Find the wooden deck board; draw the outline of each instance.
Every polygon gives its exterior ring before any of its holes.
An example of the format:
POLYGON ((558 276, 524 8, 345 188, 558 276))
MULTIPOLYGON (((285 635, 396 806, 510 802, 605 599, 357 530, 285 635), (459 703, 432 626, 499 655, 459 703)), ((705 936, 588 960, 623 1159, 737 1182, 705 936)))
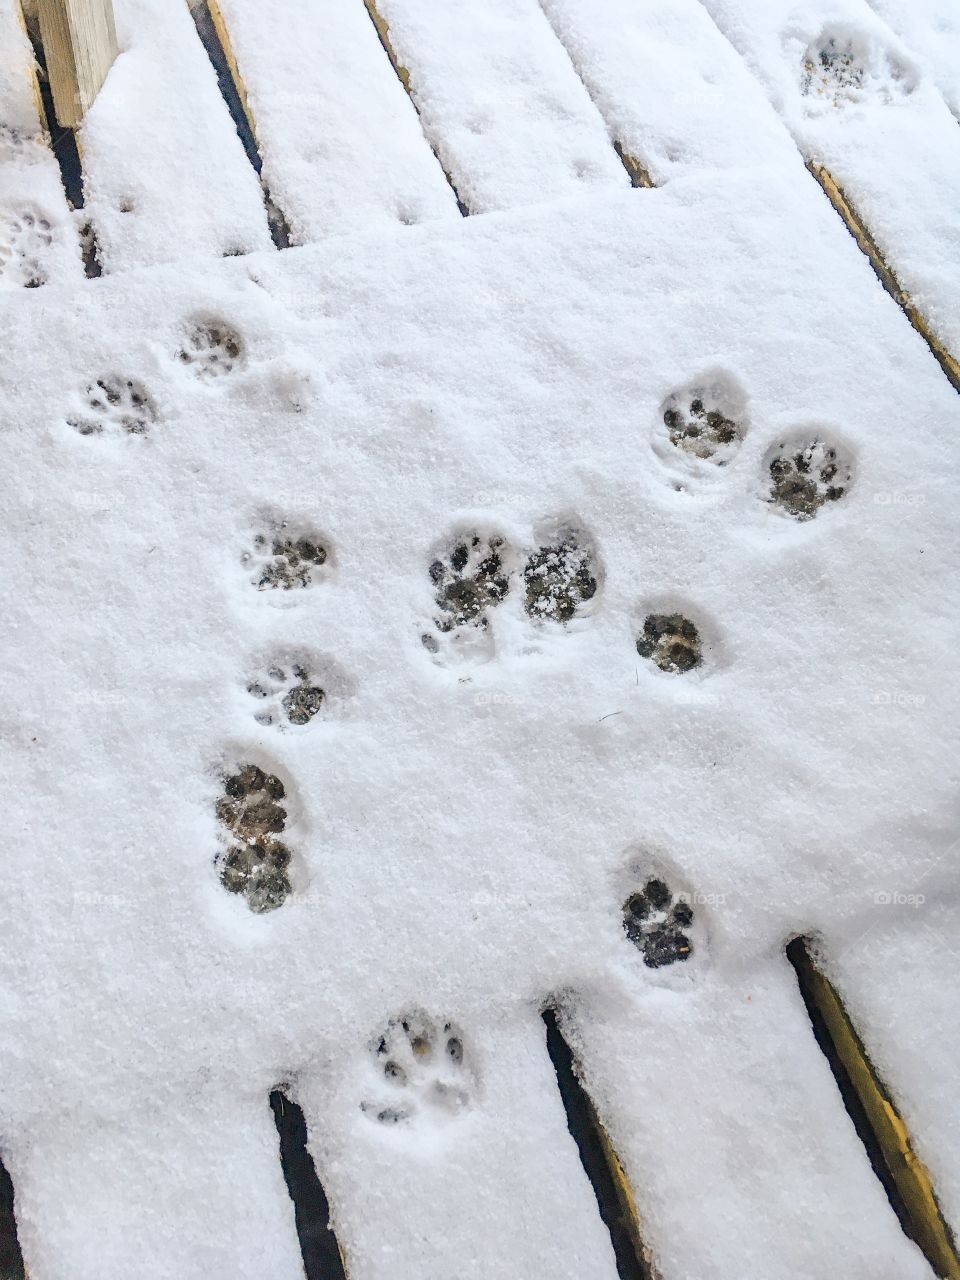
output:
POLYGON ((259 0, 218 0, 218 7, 232 47, 250 118, 261 150, 265 180, 290 223, 294 240, 303 243, 346 230, 457 217, 456 201, 423 134, 413 108, 391 68, 362 3, 296 0, 286 7, 282 24, 259 0))

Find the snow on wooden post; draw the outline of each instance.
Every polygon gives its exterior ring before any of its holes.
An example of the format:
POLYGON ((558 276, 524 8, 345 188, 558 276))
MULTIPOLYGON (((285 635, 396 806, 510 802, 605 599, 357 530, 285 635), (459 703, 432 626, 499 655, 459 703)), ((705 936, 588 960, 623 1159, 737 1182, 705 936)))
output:
POLYGON ((40 32, 58 124, 65 127, 77 127, 96 97, 118 52, 112 0, 38 0, 40 32))

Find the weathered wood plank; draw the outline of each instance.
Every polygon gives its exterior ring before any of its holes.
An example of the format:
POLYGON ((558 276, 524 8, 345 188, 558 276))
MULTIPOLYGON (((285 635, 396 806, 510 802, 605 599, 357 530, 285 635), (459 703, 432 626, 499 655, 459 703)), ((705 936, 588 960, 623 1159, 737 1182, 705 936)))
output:
POLYGON ((118 53, 117 37, 111 0, 38 0, 40 32, 46 58, 47 69, 58 122, 66 128, 78 125, 95 99, 118 53))

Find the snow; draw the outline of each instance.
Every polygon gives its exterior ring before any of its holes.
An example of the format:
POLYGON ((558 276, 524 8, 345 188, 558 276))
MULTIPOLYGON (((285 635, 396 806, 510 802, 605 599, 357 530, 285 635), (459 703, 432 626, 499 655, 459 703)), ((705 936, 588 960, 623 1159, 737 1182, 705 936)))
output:
POLYGON ((466 207, 475 214, 574 195, 586 190, 602 191, 627 186, 628 179, 612 148, 604 124, 562 46, 555 40, 536 0, 486 0, 481 7, 468 0, 451 0, 439 6, 430 0, 376 0, 376 9, 386 24, 399 65, 409 73, 410 88, 425 128, 466 207))
POLYGON ((542 0, 543 8, 604 115, 612 136, 645 168, 656 185, 706 167, 727 168, 795 162, 795 147, 742 61, 714 25, 698 0, 647 0, 642 4, 625 3, 597 5, 588 0, 542 0))
POLYGON ((919 44, 906 50, 863 5, 738 4, 690 2, 445 5, 393 0, 381 6, 423 120, 419 122, 361 5, 316 4, 282 27, 246 0, 221 0, 275 197, 303 247, 272 250, 262 200, 185 9, 117 0, 122 52, 83 130, 87 194, 108 274, 84 282, 76 233, 30 98, 29 48, 1 0, 0 147, 2 206, 38 208, 56 246, 39 254, 50 283, 24 291, 7 272, 0 330, 7 581, 0 657, 6 676, 0 723, 8 802, 0 989, 0 1154, 16 1185, 19 1234, 32 1280, 296 1280, 301 1260, 267 1098, 280 1085, 301 1104, 351 1280, 616 1280, 613 1250, 567 1125, 538 1012, 553 1002, 626 1173, 662 1280, 918 1280, 932 1273, 888 1206, 810 1027, 783 943, 810 932, 955 1224, 960 1220, 956 1021, 949 978, 957 960, 956 853, 956 395, 801 163, 801 151, 833 171, 942 335, 956 333, 949 118, 919 44), (864 65, 829 60, 830 85, 802 57, 824 28, 847 31, 864 65), (646 166, 660 189, 631 191, 610 139, 646 166), (473 213, 461 219, 443 165, 473 213))
POLYGON ((6 296, 7 291, 50 281, 82 280, 83 272, 78 233, 65 198, 56 161, 44 143, 39 121, 35 82, 30 71, 34 59, 28 40, 19 23, 13 0, 2 0, 0 7, 0 291, 6 296))
MULTIPOLYGON (((545 1275, 614 1279, 612 1255, 555 1093, 536 1010, 557 997, 667 1277, 926 1276, 884 1200, 810 1033, 781 946, 794 933, 817 929, 839 954, 873 913, 881 937, 897 918, 873 903, 877 890, 909 886, 952 831, 957 711, 953 664, 956 395, 857 252, 815 184, 773 169, 675 179, 662 191, 617 193, 197 266, 121 273, 74 291, 51 286, 15 297, 2 319, 8 538, 3 737, 9 766, 0 1130, 25 1206, 24 1248, 35 1280, 295 1275, 289 1204, 270 1160, 266 1092, 284 1081, 301 1101, 352 1276, 545 1275), (284 782, 293 893, 279 909, 257 916, 218 883, 222 776, 253 762, 284 782), (472 531, 502 543, 510 586, 480 645, 438 631, 430 564, 472 531), (549 529, 576 529, 596 551, 596 594, 567 626, 526 616, 520 571, 549 529), (664 453, 663 404, 721 373, 742 398, 748 427, 727 465, 664 453), (852 463, 850 490, 803 522, 766 502, 764 461, 780 440, 828 437, 852 463), (694 906, 687 963, 651 969, 624 935, 621 904, 656 873, 694 906), (330 705, 304 726, 259 723, 250 674, 295 654, 335 680, 330 705), (375 1045, 400 1017, 432 1019, 435 1055, 450 1023, 462 1035, 463 1065, 387 1089, 375 1045), (704 662, 686 675, 664 674, 636 653, 645 616, 679 611, 698 623, 704 662), (256 535, 284 531, 329 551, 307 589, 257 589, 256 535), (100 434, 69 427, 90 381, 112 374, 143 384, 157 417, 132 434, 109 405, 100 434), (220 331, 228 372, 205 377, 190 330, 220 331), (40 365, 30 356, 39 327, 61 359, 40 365), (388 1102, 411 1111, 396 1127, 375 1119, 388 1102)), ((956 1204, 960 1168, 924 1082, 953 1068, 951 1034, 912 1042, 854 982, 842 986, 868 1046, 877 1043, 947 1206, 956 1204)), ((911 989, 914 1024, 941 1007, 934 985, 911 989)))
POLYGON ((258 0, 219 0, 261 146, 269 189, 291 225, 295 242, 302 243, 359 226, 388 228, 399 222, 459 218, 455 198, 425 138, 415 111, 392 68, 362 3, 286 5, 284 22, 277 23, 275 11, 258 0))
POLYGON ((78 133, 83 154, 85 208, 97 234, 100 260, 106 273, 197 255, 245 253, 271 247, 260 184, 247 159, 186 5, 159 0, 113 0, 121 52, 78 133))
POLYGON ((913 54, 923 60, 954 115, 960 117, 960 13, 955 7, 941 0, 870 0, 871 7, 905 42, 913 54))
POLYGON ((956 122, 932 80, 924 75, 922 65, 863 0, 835 0, 814 6, 787 0, 704 0, 705 6, 760 79, 808 159, 827 168, 865 222, 883 256, 940 341, 951 353, 960 350, 960 238, 954 212, 960 203, 960 144, 956 122))

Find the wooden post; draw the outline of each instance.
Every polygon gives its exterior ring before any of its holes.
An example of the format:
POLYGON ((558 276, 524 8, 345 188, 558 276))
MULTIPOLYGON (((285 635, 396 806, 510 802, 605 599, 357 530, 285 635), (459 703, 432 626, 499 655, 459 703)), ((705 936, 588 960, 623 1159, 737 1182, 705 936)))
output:
POLYGON ((38 0, 40 33, 58 123, 64 127, 77 127, 96 97, 118 52, 112 0, 38 0))

